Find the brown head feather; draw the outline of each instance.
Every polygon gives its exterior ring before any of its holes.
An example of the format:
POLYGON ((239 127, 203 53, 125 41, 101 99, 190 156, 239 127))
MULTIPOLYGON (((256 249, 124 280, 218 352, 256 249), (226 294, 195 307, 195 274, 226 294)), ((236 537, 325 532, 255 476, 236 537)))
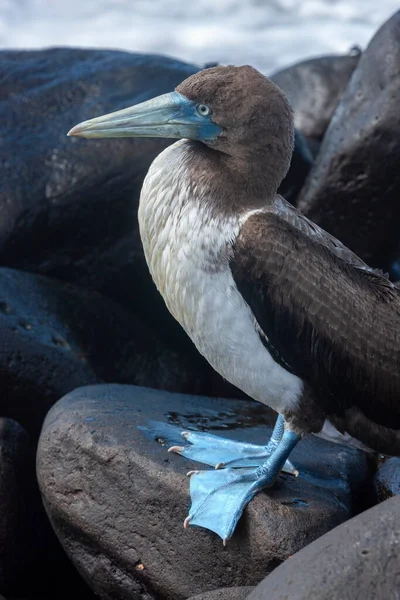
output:
POLYGON ((265 201, 274 196, 289 167, 293 150, 294 132, 292 110, 286 97, 280 89, 267 78, 250 66, 219 66, 198 72, 181 83, 175 90, 196 103, 206 104, 212 109, 212 120, 223 128, 223 132, 216 139, 205 143, 213 152, 210 158, 216 167, 218 160, 220 167, 220 176, 225 172, 228 187, 234 186, 265 201))

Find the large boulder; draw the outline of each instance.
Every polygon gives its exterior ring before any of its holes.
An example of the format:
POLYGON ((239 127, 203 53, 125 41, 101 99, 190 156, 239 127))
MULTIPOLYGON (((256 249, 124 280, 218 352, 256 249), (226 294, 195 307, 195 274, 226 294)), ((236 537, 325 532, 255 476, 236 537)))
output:
POLYGON ((195 351, 167 311, 152 282, 144 260, 137 222, 138 199, 143 179, 152 161, 172 140, 146 138, 142 139, 87 140, 66 137, 68 130, 78 122, 143 101, 154 96, 171 91, 184 79, 197 71, 198 67, 165 57, 104 50, 54 48, 40 51, 0 51, 0 118, 2 125, 0 144, 0 264, 24 269, 70 281, 98 291, 118 301, 150 322, 174 344, 181 346, 185 344, 187 353, 195 351))
POLYGON ((398 109, 400 96, 400 10, 378 30, 363 54, 330 123, 315 163, 301 192, 298 205, 303 213, 339 239, 371 265, 386 269, 397 255, 400 226, 400 168, 400 113, 398 109))
POLYGON ((368 510, 323 536, 299 552, 278 568, 250 593, 247 600, 386 600, 398 597, 399 587, 400 535, 400 497, 395 497, 368 510))
POLYGON ((16 419, 34 434, 38 434, 44 417, 51 405, 63 395, 79 386, 99 382, 111 382, 132 383, 177 391, 201 391, 207 380, 208 371, 202 363, 192 361, 172 350, 153 332, 133 315, 116 303, 95 292, 45 277, 2 267, 0 271, 0 375, 2 392, 1 405, 1 415, 16 419))
POLYGON ((358 63, 361 53, 358 49, 353 49, 348 55, 331 55, 318 57, 303 61, 274 73, 271 78, 286 94, 294 111, 295 126, 303 135, 315 142, 321 142, 334 112, 353 72, 358 63))
POLYGON ((109 600, 115 598, 180 600, 224 586, 248 586, 258 584, 265 575, 295 552, 351 516, 354 510, 353 499, 367 475, 366 459, 362 452, 327 442, 311 436, 298 445, 292 457, 301 474, 298 478, 283 475, 273 488, 258 495, 248 506, 233 537, 224 549, 221 539, 209 531, 198 528, 182 529, 189 504, 187 470, 200 465, 167 452, 168 445, 182 443, 180 431, 190 429, 205 430, 236 439, 265 443, 271 433, 272 413, 265 407, 250 400, 228 400, 174 394, 132 386, 101 385, 81 388, 66 396, 51 409, 44 424, 39 442, 37 461, 37 474, 45 506, 54 528, 69 556, 87 582, 101 598, 109 600))

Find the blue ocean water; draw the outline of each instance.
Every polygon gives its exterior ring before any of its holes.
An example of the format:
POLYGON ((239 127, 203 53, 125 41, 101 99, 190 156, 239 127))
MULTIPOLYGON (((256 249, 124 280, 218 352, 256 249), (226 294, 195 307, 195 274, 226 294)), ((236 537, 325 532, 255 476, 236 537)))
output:
POLYGON ((216 61, 225 64, 251 64, 267 74, 302 59, 321 54, 346 52, 354 43, 364 47, 379 26, 400 7, 397 0, 138 0, 0 0, 0 48, 37 48, 60 45, 115 48, 136 51, 161 53, 199 64, 216 61))

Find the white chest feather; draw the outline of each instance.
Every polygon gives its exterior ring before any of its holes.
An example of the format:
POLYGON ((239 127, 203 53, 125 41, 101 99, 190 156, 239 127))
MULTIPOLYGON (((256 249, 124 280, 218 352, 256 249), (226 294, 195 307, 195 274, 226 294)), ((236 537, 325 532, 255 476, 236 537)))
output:
POLYGON ((249 215, 216 218, 209 208, 205 191, 199 188, 189 175, 184 141, 180 141, 166 149, 152 164, 143 186, 139 209, 139 224, 145 255, 152 277, 168 308, 193 341, 200 352, 221 375, 253 398, 264 403, 281 412, 285 409, 295 407, 302 391, 302 381, 277 364, 263 345, 256 330, 254 318, 250 309, 237 290, 229 265, 232 244, 237 236, 241 225, 249 215))

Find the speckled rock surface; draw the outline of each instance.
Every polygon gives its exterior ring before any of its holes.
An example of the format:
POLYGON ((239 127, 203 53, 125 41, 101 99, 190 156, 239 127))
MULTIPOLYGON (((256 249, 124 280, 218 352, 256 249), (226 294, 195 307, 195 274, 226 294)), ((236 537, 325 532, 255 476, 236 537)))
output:
POLYGON ((37 471, 44 503, 54 528, 68 554, 92 589, 104 599, 112 598, 183 600, 193 595, 224 587, 246 586, 258 584, 266 574, 295 552, 351 516, 353 495, 365 479, 367 472, 365 454, 312 437, 303 441, 291 456, 301 472, 301 477, 282 476, 277 484, 266 493, 262 492, 247 507, 236 532, 225 549, 216 534, 198 528, 182 529, 189 503, 187 472, 197 464, 167 452, 168 445, 181 443, 180 430, 199 428, 238 439, 264 443, 270 434, 271 412, 260 404, 244 400, 229 400, 172 394, 131 386, 103 385, 78 389, 57 403, 48 414, 39 441, 37 471))
POLYGON ((247 600, 384 600, 398 598, 400 590, 399 572, 400 550, 400 497, 395 497, 376 506, 334 529, 299 552, 278 568, 250 593, 247 600))
POLYGON ((400 171, 398 167, 400 159, 400 113, 398 109, 398 100, 400 96, 400 10, 378 30, 363 54, 356 68, 331 121, 316 160, 299 197, 298 206, 303 213, 339 239, 372 266, 387 269, 398 254, 400 223, 400 171))

